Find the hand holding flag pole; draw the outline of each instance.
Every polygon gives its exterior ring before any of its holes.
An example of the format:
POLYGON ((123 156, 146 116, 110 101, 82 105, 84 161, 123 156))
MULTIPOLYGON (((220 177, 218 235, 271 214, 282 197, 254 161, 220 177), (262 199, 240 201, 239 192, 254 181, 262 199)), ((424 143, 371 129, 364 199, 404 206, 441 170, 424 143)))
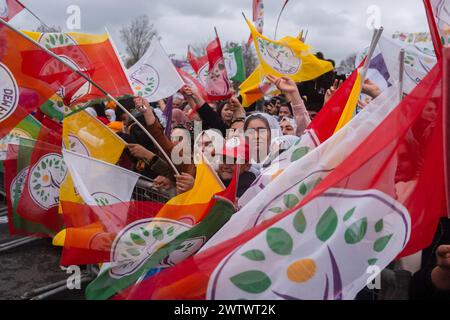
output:
POLYGON ((31 42, 49 55, 63 64, 75 73, 90 83, 101 92, 109 99, 111 100, 119 107, 135 122, 152 141, 159 149, 164 157, 172 168, 175 174, 179 175, 179 171, 178 171, 170 158, 157 141, 135 117, 115 98, 111 95, 99 85, 83 73, 75 68, 60 57, 51 51, 47 48, 40 44, 35 41, 27 35, 21 32, 10 24, 2 19, 0 19, 0 23, 18 34, 26 39, 31 42))

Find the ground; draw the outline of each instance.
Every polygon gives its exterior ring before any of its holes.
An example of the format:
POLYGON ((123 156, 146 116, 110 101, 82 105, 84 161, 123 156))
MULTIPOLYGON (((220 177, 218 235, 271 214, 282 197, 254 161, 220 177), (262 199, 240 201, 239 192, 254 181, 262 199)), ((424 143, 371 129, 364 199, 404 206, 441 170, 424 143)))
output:
MULTIPOLYGON (((24 294, 38 288, 63 280, 67 279, 68 275, 59 266, 59 261, 62 249, 51 246, 51 239, 40 239, 36 241, 6 252, 0 252, 0 266, 1 270, 0 275, 0 300, 4 300, 21 299, 24 294)), ((83 299, 84 288, 81 290, 67 291, 50 299, 78 300, 83 299)), ((0 223, 0 244, 15 239, 9 235, 7 223, 0 223)))

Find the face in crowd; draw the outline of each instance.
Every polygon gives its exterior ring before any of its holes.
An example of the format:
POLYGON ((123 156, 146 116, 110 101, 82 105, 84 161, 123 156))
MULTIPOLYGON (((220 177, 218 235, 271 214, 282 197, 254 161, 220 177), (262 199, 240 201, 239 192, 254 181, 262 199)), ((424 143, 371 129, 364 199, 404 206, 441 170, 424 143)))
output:
POLYGON ((290 135, 295 136, 296 134, 296 128, 294 127, 292 122, 290 118, 286 117, 285 117, 281 120, 280 125, 283 135, 290 135))

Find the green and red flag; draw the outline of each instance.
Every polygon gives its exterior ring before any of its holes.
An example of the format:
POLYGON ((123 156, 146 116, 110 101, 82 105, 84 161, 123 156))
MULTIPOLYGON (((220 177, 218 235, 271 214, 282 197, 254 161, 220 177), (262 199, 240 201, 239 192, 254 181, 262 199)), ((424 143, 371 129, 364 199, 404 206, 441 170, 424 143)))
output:
MULTIPOLYGON (((290 201, 293 205, 252 228, 230 239, 207 249, 171 268, 160 272, 121 293, 117 298, 128 299, 263 299, 304 300, 312 299, 335 300, 353 299, 367 284, 373 275, 367 274, 367 268, 376 265, 380 271, 398 257, 415 253, 431 244, 440 218, 446 216, 443 164, 442 83, 442 64, 438 63, 429 74, 359 145, 300 201, 290 201), (424 109, 432 109, 435 117, 423 117, 424 109)), ((281 194, 281 198, 294 199, 295 194, 281 194)), ((317 173, 311 172, 306 175, 314 178, 317 173)))

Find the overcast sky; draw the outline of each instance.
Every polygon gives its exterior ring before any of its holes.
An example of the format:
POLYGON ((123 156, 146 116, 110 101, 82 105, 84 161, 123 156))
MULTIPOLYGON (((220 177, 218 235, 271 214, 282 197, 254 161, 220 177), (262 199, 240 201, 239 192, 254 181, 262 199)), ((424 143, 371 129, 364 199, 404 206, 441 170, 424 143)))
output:
MULTIPOLYGON (((94 33, 102 33, 107 26, 120 52, 125 52, 119 33, 120 28, 134 18, 142 14, 147 14, 162 38, 162 44, 168 53, 176 54, 178 58, 185 57, 186 49, 189 44, 205 43, 214 37, 213 27, 216 26, 222 41, 246 41, 250 33, 241 13, 242 11, 251 19, 252 0, 99 0, 21 0, 28 7, 49 26, 61 26, 66 32, 67 6, 78 5, 81 10, 81 32, 94 33)), ((366 27, 368 17, 367 10, 370 5, 377 5, 381 12, 381 23, 385 28, 385 35, 390 35, 396 31, 411 32, 429 31, 422 0, 290 0, 280 22, 278 38, 287 35, 296 35, 302 29, 309 29, 307 43, 312 46, 314 51, 323 51, 326 57, 334 59, 338 62, 350 54, 360 50, 369 44, 373 32, 366 27)), ((265 18, 264 35, 273 38, 276 20, 284 0, 265 0, 265 18)), ((27 12, 23 12, 14 19, 14 24, 25 29, 33 29, 39 24, 27 12)))

